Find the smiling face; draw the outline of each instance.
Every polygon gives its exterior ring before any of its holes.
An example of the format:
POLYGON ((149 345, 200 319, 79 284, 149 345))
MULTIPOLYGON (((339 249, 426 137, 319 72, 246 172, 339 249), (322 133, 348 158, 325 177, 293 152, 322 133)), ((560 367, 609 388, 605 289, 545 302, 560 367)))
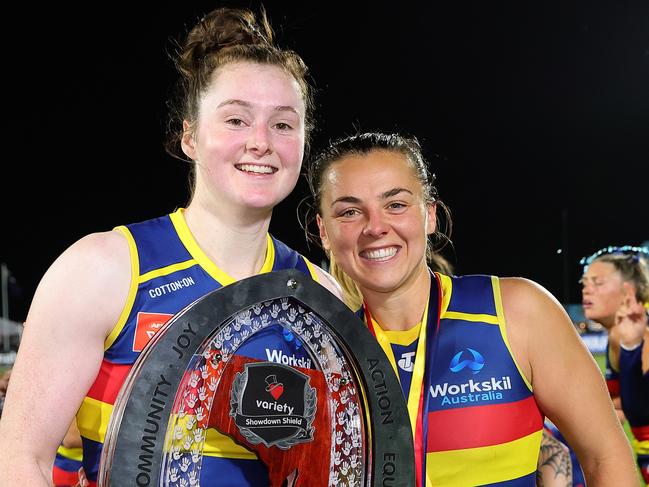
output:
POLYGON ((320 213, 317 219, 321 238, 324 248, 332 252, 339 266, 357 283, 364 295, 367 291, 392 292, 415 282, 427 273, 425 255, 428 235, 435 231, 435 205, 425 205, 422 186, 404 155, 399 152, 384 150, 374 150, 366 154, 354 154, 332 163, 323 175, 322 181, 320 213))
POLYGON ((608 328, 612 327, 615 321, 615 315, 617 311, 622 304, 624 297, 624 282, 620 273, 613 264, 606 262, 600 262, 594 261, 588 268, 581 280, 582 286, 582 304, 586 318, 596 321, 608 328))
POLYGON ((305 106, 298 83, 282 69, 275 66, 244 62, 228 64, 218 69, 212 82, 201 98, 198 119, 192 124, 185 122, 185 131, 182 141, 182 148, 186 155, 196 162, 196 185, 193 199, 222 210, 260 209, 270 210, 291 192, 299 177, 305 142, 305 106))

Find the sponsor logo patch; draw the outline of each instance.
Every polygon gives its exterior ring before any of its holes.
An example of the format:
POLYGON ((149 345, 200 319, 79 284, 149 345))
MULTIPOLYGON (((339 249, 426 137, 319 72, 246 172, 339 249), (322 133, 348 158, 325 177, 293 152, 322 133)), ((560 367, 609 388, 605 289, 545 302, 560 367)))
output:
POLYGON ((160 313, 139 312, 137 316, 137 320, 133 346, 133 352, 141 352, 145 346, 160 329, 174 314, 160 313))
POLYGON ((230 393, 230 416, 234 418, 239 430, 249 443, 254 445, 261 443, 268 447, 274 446, 286 450, 296 444, 313 441, 314 429, 312 425, 317 408, 317 396, 315 388, 310 386, 308 376, 290 367, 269 362, 246 363, 244 371, 236 374, 230 393))
POLYGON ((459 372, 468 366, 474 375, 481 371, 485 364, 483 356, 477 351, 471 348, 467 348, 457 353, 452 359, 449 366, 450 370, 455 373, 459 372), (468 358, 466 357, 472 357, 472 360, 468 358))
MULTIPOLYGON (((506 393, 512 389, 511 377, 507 375, 500 377, 491 377, 480 380, 469 379, 463 382, 457 383, 445 382, 431 385, 429 391, 432 399, 437 399, 440 406, 456 405, 466 403, 474 403, 500 401, 504 399, 506 393)), ((449 364, 449 370, 456 374, 467 368, 473 374, 477 374, 482 371, 485 366, 485 360, 481 353, 471 348, 465 348, 456 353, 452 358, 449 364)))

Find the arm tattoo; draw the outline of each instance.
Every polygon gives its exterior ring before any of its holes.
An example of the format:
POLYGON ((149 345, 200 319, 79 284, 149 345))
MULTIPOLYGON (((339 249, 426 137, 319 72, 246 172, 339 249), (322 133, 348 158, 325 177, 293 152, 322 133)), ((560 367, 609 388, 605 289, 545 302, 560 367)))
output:
POLYGON ((572 466, 569 453, 566 447, 556 439, 548 435, 544 434, 542 440, 539 458, 537 474, 537 487, 549 487, 553 486, 572 487, 572 466))

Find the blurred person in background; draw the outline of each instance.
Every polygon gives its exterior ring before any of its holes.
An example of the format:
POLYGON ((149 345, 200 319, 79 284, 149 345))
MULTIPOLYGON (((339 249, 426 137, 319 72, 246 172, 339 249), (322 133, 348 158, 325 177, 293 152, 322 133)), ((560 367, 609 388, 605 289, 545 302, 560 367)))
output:
POLYGON ((649 247, 626 245, 619 247, 611 246, 604 248, 581 260, 580 264, 584 266, 583 276, 580 281, 582 285, 582 301, 585 317, 603 325, 608 332, 608 344, 606 354, 606 381, 621 421, 627 420, 633 435, 632 444, 644 482, 649 484, 649 271, 648 267, 649 247))

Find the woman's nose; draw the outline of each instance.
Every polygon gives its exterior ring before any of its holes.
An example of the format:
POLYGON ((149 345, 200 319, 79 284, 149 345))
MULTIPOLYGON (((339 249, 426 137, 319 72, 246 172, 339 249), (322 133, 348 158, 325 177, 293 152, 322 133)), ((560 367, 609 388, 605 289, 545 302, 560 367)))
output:
POLYGON ((389 229, 389 225, 381 213, 377 211, 369 211, 367 214, 367 219, 365 225, 363 229, 363 235, 370 236, 376 238, 380 237, 388 233, 389 229))

